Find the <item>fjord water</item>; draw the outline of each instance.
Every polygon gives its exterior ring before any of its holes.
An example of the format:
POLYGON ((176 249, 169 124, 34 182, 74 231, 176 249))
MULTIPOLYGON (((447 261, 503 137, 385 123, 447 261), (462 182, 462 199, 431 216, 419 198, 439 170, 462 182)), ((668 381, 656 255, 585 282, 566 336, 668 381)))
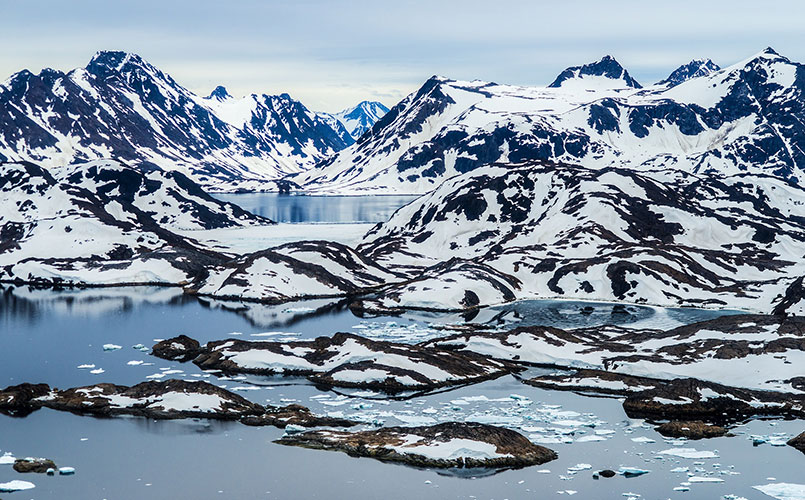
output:
POLYGON ((671 310, 630 306, 628 314, 612 314, 612 304, 591 304, 596 310, 590 315, 580 314, 581 303, 561 301, 529 301, 480 311, 473 318, 444 314, 357 318, 343 304, 315 301, 279 306, 268 306, 199 301, 171 288, 146 288, 64 291, 36 290, 24 288, 5 288, 0 296, 0 328, 4 362, 0 366, 0 385, 42 381, 61 388, 104 382, 132 384, 148 379, 182 378, 214 382, 257 402, 279 404, 298 402, 319 413, 339 411, 352 418, 364 416, 393 426, 428 418, 421 410, 437 408, 436 420, 478 419, 507 426, 515 418, 535 419, 530 425, 564 425, 575 420, 584 424, 573 430, 576 438, 604 429, 616 431, 604 441, 549 444, 561 458, 544 466, 503 472, 475 479, 354 458, 339 453, 284 447, 271 442, 283 435, 281 430, 202 420, 158 421, 136 418, 100 419, 42 410, 20 419, 0 415, 0 450, 19 456, 47 456, 61 465, 77 467, 73 477, 23 476, 0 464, 0 483, 19 478, 36 483, 36 489, 3 496, 13 499, 106 498, 110 499, 231 498, 549 498, 578 491, 576 498, 621 498, 623 493, 639 493, 645 498, 719 498, 730 493, 758 499, 752 485, 767 484, 772 476, 781 481, 796 482, 800 476, 797 451, 789 447, 753 446, 748 434, 799 433, 802 422, 755 421, 739 428, 737 437, 689 443, 684 446, 717 451, 718 459, 657 458, 656 452, 673 447, 642 422, 627 419, 618 400, 536 389, 511 376, 475 385, 404 400, 390 400, 362 391, 321 391, 300 378, 264 377, 215 378, 192 365, 163 361, 131 347, 184 333, 203 341, 232 337, 254 340, 308 338, 346 330, 375 338, 416 341, 446 333, 431 326, 471 321, 501 325, 544 323, 569 328, 575 320, 586 326, 611 322, 662 328, 715 316, 723 312, 688 309, 671 310), (724 471, 723 483, 692 484, 690 493, 673 491, 688 476, 672 470, 682 466, 709 472, 724 471), (592 470, 622 466, 645 468, 652 472, 637 478, 591 479, 592 470), (575 473, 567 469, 583 462, 593 468, 575 473), (94 365, 105 372, 94 374, 78 365, 94 365), (121 345, 121 350, 103 351, 103 344, 121 345), (634 437, 650 437, 655 443, 633 442, 634 437), (531 401, 525 408, 512 395, 531 401))
MULTIPOLYGON (((156 340, 186 334, 203 342, 231 337, 252 340, 292 340, 349 331, 371 338, 413 343, 449 333, 438 327, 469 322, 504 328, 540 324, 568 328, 614 323, 643 328, 668 328, 732 312, 628 306, 626 313, 614 312, 612 305, 551 300, 527 301, 484 309, 468 314, 411 313, 400 317, 355 317, 343 301, 317 300, 274 306, 195 299, 174 288, 87 289, 57 291, 8 286, 0 290, 0 386, 39 381, 63 388, 106 382, 130 385, 144 381, 177 378, 214 382, 261 404, 304 404, 319 414, 339 412, 352 419, 396 425, 467 419, 502 425, 565 426, 574 443, 548 444, 559 453, 559 459, 544 466, 466 477, 354 458, 339 453, 284 447, 273 443, 284 431, 199 419, 160 421, 137 418, 100 419, 43 409, 21 419, 0 415, 0 453, 51 458, 59 465, 76 467, 76 476, 19 475, 8 465, 0 465, 0 483, 16 479, 35 482, 35 490, 2 495, 3 499, 158 499, 435 498, 561 498, 574 492, 574 498, 645 498, 718 498, 732 494, 750 498, 762 497, 752 485, 799 481, 798 452, 790 447, 753 446, 749 434, 796 434, 802 431, 802 421, 753 421, 737 429, 738 436, 684 444, 702 450, 717 451, 720 458, 697 460, 658 457, 657 452, 672 448, 646 423, 627 418, 618 400, 536 389, 520 381, 542 370, 397 401, 364 391, 322 391, 300 377, 224 377, 202 372, 194 364, 163 361, 134 346, 151 346, 156 340), (624 466, 652 470, 642 477, 592 480, 592 470, 624 466), (679 466, 701 475, 722 470, 723 483, 692 484, 688 493, 673 490, 688 479, 679 466), (595 430, 614 431, 602 441, 580 439, 596 437, 595 430), (577 464, 590 464, 591 470, 572 471, 577 464), (105 343, 121 346, 120 350, 104 350, 105 343), (582 306, 593 306, 591 314, 581 314, 582 306)), ((337 223, 381 221, 406 200, 393 197, 303 197, 251 194, 226 197, 279 222, 337 223)))
POLYGON ((314 196, 271 193, 236 193, 234 194, 214 194, 217 199, 234 203, 251 212, 268 218, 277 222, 292 223, 374 223, 386 221, 399 208, 414 200, 418 196, 402 195, 362 196, 314 196))

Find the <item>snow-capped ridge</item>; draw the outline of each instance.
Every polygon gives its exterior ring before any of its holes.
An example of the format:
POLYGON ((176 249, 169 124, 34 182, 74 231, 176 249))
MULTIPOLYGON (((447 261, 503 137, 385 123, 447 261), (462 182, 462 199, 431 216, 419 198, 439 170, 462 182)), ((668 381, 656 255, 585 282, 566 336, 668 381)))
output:
POLYGON ((156 164, 165 169, 181 171, 210 190, 225 191, 249 189, 268 190, 276 188, 274 181, 287 174, 304 170, 353 142, 341 126, 333 128, 286 94, 274 97, 254 95, 244 99, 234 99, 220 86, 207 99, 197 96, 137 54, 121 51, 98 51, 86 66, 68 72, 46 69, 36 75, 26 70, 15 74, 0 86, 0 160, 33 161, 52 166, 62 166, 81 161, 115 158, 141 165, 156 164))
MULTIPOLYGON (((434 76, 395 106, 352 146, 319 164, 318 168, 295 176, 292 180, 307 192, 362 194, 406 193, 419 194, 431 191, 446 179, 493 162, 514 163, 530 160, 548 160, 583 164, 589 168, 622 167, 648 172, 670 167, 689 172, 728 176, 740 172, 764 173, 802 183, 805 176, 805 68, 768 49, 744 61, 716 71, 705 59, 674 76, 685 81, 636 90, 606 76, 578 77, 583 67, 568 69, 567 80, 558 87, 522 87, 481 82, 464 82, 434 76), (602 83, 593 90, 584 81, 593 78, 602 83)), ((611 57, 598 61, 618 74, 620 65, 611 57)))
POLYGON ((677 85, 691 79, 709 75, 722 69, 710 59, 695 59, 681 66, 676 69, 666 78, 658 82, 657 85, 666 85, 670 87, 677 85))
POLYGON ((600 60, 579 66, 568 67, 547 87, 552 88, 569 87, 587 89, 595 89, 604 87, 615 88, 623 87, 637 89, 641 88, 640 84, 630 76, 627 70, 613 57, 605 54, 600 60))

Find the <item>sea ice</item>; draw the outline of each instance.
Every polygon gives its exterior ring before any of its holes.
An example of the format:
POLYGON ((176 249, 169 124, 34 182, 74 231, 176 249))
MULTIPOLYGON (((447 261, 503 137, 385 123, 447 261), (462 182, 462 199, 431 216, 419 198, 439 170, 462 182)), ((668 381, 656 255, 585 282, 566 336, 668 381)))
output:
POLYGON ((754 486, 752 487, 763 493, 778 500, 805 500, 805 485, 789 483, 772 483, 770 484, 754 486))
POLYGON ((102 347, 104 351, 113 351, 122 349, 122 346, 114 344, 104 344, 103 347, 102 347))

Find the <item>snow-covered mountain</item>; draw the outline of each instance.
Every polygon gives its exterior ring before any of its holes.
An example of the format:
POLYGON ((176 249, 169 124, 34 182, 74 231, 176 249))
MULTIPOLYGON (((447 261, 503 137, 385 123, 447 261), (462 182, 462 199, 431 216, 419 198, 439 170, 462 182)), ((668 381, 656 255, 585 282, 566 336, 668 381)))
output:
POLYGON ((382 103, 375 101, 362 101, 357 105, 337 113, 331 115, 324 113, 319 114, 325 117, 331 117, 345 128, 352 139, 356 140, 368 130, 390 110, 382 103))
POLYGON ((193 240, 179 235, 174 231, 209 229, 272 224, 270 220, 246 212, 237 206, 214 199, 180 172, 165 172, 155 168, 145 171, 125 166, 115 161, 94 161, 48 170, 28 162, 0 164, 0 280, 15 280, 38 283, 79 283, 103 285, 130 283, 185 283, 210 266, 225 261, 224 256, 208 250, 193 240))
POLYGON ((208 98, 201 98, 180 85, 169 76, 135 54, 113 51, 97 52, 85 68, 79 68, 66 73, 50 69, 34 74, 26 70, 15 74, 0 85, 0 160, 40 162, 47 165, 66 165, 76 161, 109 158, 181 171, 211 191, 228 191, 238 189, 271 189, 276 186, 266 181, 304 170, 353 142, 343 127, 332 128, 325 120, 285 94, 279 96, 253 95, 240 99, 233 98, 220 86, 208 98))
POLYGON ((642 88, 611 56, 595 63, 567 69, 548 87, 521 87, 476 81, 468 82, 432 77, 417 91, 400 102, 353 145, 321 163, 317 168, 290 177, 308 192, 375 193, 425 193, 433 190, 445 179, 493 162, 512 163, 538 159, 582 164, 588 168, 621 167, 647 171, 671 167, 694 173, 728 175, 742 172, 767 173, 797 182, 805 181, 805 67, 782 56, 770 48, 746 60, 720 70, 707 61, 695 61, 680 68, 660 84, 642 88))
POLYGON ((696 59, 688 63, 681 66, 675 70, 665 79, 658 82, 657 85, 666 85, 670 87, 680 84, 688 80, 709 75, 722 69, 710 59, 696 59))
POLYGON ((426 308, 463 308, 522 298, 553 297, 624 301, 677 306, 743 307, 769 313, 794 281, 805 273, 802 250, 805 239, 805 189, 784 180, 757 174, 739 174, 719 179, 669 170, 648 176, 628 169, 607 168, 595 169, 552 163, 530 162, 483 167, 445 182, 433 192, 414 201, 368 233, 358 251, 368 259, 392 270, 408 269, 413 280, 388 289, 364 305, 365 309, 426 308), (418 272, 430 265, 433 271, 418 272))

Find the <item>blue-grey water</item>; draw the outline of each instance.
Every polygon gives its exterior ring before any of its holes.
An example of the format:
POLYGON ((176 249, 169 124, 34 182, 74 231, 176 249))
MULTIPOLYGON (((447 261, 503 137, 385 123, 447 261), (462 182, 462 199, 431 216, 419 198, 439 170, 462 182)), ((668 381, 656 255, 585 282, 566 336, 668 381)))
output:
POLYGON ((253 213, 269 218, 277 222, 292 223, 374 223, 386 221, 400 207, 417 198, 417 196, 405 195, 363 196, 315 196, 269 193, 214 194, 217 199, 234 203, 253 213))
MULTIPOLYGON (((575 491, 574 498, 624 498, 623 493, 641 494, 643 498, 720 498, 731 493, 748 498, 764 498, 751 486, 777 481, 800 482, 803 456, 791 447, 753 446, 748 434, 799 433, 803 426, 801 421, 754 421, 738 429, 738 436, 685 444, 700 450, 717 450, 719 458, 702 460, 659 458, 656 452, 671 448, 650 426, 626 418, 617 399, 585 397, 571 393, 550 392, 524 385, 513 376, 405 401, 388 401, 362 393, 352 397, 322 392, 300 378, 268 378, 216 379, 188 364, 166 362, 131 347, 137 344, 152 345, 154 340, 184 333, 203 341, 234 336, 246 339, 266 338, 252 335, 279 332, 274 338, 308 338, 340 331, 411 342, 446 333, 432 327, 466 320, 459 315, 414 315, 402 317, 357 318, 345 307, 322 301, 273 306, 204 302, 181 295, 178 290, 153 288, 66 291, 60 292, 6 287, 0 295, 0 342, 3 346, 0 385, 39 381, 63 387, 105 382, 133 384, 166 370, 179 370, 168 377, 210 380, 261 403, 285 404, 294 400, 320 413, 339 411, 350 417, 400 426, 406 418, 464 419, 481 417, 507 426, 518 420, 539 427, 553 411, 569 411, 588 424, 574 430, 574 440, 602 429, 616 431, 606 441, 548 445, 559 452, 561 458, 546 465, 470 479, 350 457, 339 453, 282 447, 271 442, 283 434, 281 430, 199 420, 160 422, 137 418, 100 419, 42 410, 22 419, 0 416, 0 452, 53 458, 60 465, 77 467, 75 477, 54 477, 18 474, 6 465, 0 465, 0 483, 18 478, 36 483, 34 490, 3 495, 10 499, 341 498, 360 499, 383 498, 562 498, 575 491), (638 478, 592 479, 592 470, 568 471, 577 464, 588 464, 594 469, 634 466, 652 471, 638 478), (688 476, 672 470, 682 466, 724 480, 723 484, 692 483, 688 492, 674 491, 688 476), (105 371, 97 375, 76 367, 87 363, 105 371), (534 403, 523 408, 511 395, 528 398, 534 403), (104 352, 102 344, 121 344, 121 350, 104 352), (655 443, 633 442, 633 437, 650 437, 655 443), (437 408, 437 415, 422 413, 424 408, 437 408), (143 365, 129 365, 128 361, 143 361, 143 365)), ((633 306, 630 315, 612 315, 610 304, 594 304, 595 314, 581 315, 578 303, 558 301, 529 301, 479 312, 471 321, 543 323, 567 327, 576 320, 587 325, 618 321, 646 327, 669 326, 715 316, 719 312, 690 309, 670 310, 633 306)))

